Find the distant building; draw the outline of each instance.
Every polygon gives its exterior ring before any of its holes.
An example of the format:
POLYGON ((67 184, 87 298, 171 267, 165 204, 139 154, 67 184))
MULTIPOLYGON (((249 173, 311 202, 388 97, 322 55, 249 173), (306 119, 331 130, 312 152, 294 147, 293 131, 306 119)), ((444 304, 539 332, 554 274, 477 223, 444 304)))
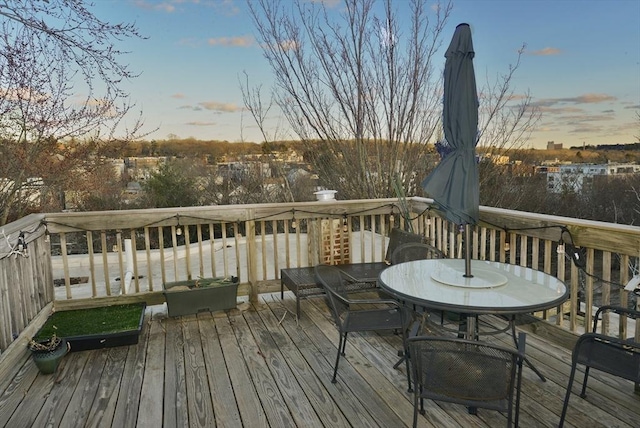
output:
POLYGON ((548 141, 547 144, 547 150, 562 150, 563 148, 563 144, 561 143, 556 143, 553 141, 548 141))
POLYGON ((577 192, 581 191, 587 186, 591 185, 595 177, 600 176, 618 176, 628 174, 640 173, 640 165, 636 164, 612 164, 579 164, 559 165, 552 167, 546 167, 546 171, 537 168, 537 172, 546 172, 547 176, 547 191, 554 193, 560 193, 564 190, 569 189, 577 192))

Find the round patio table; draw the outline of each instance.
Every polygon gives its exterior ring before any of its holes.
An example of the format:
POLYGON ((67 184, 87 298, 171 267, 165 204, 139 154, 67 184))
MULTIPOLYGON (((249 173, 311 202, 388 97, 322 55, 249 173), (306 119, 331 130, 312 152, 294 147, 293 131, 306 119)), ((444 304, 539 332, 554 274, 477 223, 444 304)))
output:
MULTIPOLYGON (((557 307, 568 298, 569 290, 562 281, 551 275, 525 267, 504 263, 475 260, 471 261, 471 278, 465 278, 465 259, 428 259, 401 263, 389 266, 379 274, 378 281, 380 287, 400 301, 429 309, 456 312, 467 316, 467 337, 475 337, 475 316, 485 314, 505 315, 509 321, 514 342, 517 342, 515 331, 515 315, 539 311, 557 307)), ((527 361, 528 365, 544 380, 544 376, 527 361)))

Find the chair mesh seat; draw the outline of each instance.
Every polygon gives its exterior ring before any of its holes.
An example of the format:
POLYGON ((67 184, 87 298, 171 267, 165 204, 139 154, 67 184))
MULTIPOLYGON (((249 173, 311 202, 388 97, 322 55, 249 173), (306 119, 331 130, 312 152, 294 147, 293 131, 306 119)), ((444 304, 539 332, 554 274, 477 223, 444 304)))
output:
POLYGON ((379 309, 375 310, 365 310, 349 312, 345 319, 345 331, 371 331, 387 329, 399 329, 403 328, 403 319, 402 312, 397 309, 379 309))

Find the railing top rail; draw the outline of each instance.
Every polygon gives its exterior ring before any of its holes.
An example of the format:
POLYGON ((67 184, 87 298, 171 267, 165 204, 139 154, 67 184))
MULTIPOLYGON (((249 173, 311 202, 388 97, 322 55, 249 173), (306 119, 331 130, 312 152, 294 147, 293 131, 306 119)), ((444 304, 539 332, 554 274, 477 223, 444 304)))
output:
POLYGON ((397 205, 397 199, 393 198, 386 199, 370 199, 327 202, 309 202, 254 204, 168 208, 112 211, 61 213, 46 214, 44 219, 50 232, 64 232, 111 229, 128 229, 153 226, 153 227, 168 226, 179 224, 183 225, 196 224, 206 221, 231 222, 253 220, 268 220, 291 219, 294 214, 296 218, 315 217, 326 215, 331 216, 352 215, 356 213, 376 214, 391 213, 397 205))
MULTIPOLYGON (((542 214, 491 207, 480 206, 480 226, 518 233, 518 234, 556 241, 562 240, 580 247, 586 247, 635 256, 640 256, 640 227, 635 226, 542 214)), ((411 198, 412 203, 418 211, 434 204, 432 199, 416 197, 411 198)))

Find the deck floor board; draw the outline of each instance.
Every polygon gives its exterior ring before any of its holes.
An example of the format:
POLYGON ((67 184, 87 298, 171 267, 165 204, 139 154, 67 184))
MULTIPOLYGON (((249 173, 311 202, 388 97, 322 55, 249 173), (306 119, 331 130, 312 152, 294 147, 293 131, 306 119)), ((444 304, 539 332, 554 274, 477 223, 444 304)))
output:
MULTIPOLYGON (((350 334, 345 357, 341 358, 337 384, 331 383, 338 336, 323 298, 302 299, 300 320, 295 318, 296 300, 288 291, 282 301, 279 293, 261 295, 256 307, 245 304, 238 310, 169 318, 162 306, 148 307, 139 344, 133 346, 72 353, 65 357, 55 375, 40 375, 27 355, 15 375, 0 392, 0 426, 15 428, 38 426, 65 427, 180 427, 187 426, 246 427, 404 427, 412 424, 413 396, 407 392, 406 367, 391 368, 397 360, 402 338, 390 332, 350 334)), ((570 369, 571 352, 530 333, 527 337, 527 356, 548 380, 543 383, 533 371, 525 366, 521 404, 521 427, 557 427, 570 369)), ((633 427, 640 418, 640 395, 634 394, 632 383, 592 370, 586 400, 578 396, 584 370, 579 368, 565 427, 633 427)), ((501 413, 480 409, 477 416, 469 414, 463 406, 427 401, 425 405, 426 414, 419 417, 419 427, 485 427, 504 426, 507 418, 501 413)), ((509 335, 483 336, 487 341, 507 346, 514 346, 509 335)), ((495 317, 486 317, 480 327, 500 326, 503 321, 495 317)), ((431 325, 430 334, 443 333, 437 325, 431 325)))

